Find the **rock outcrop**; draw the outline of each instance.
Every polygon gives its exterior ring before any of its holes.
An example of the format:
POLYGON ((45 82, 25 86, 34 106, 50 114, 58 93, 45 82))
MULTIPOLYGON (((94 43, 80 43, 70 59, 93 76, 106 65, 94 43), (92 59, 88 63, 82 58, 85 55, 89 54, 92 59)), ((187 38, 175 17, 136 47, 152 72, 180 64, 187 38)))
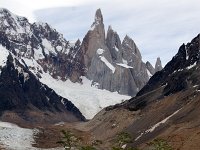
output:
POLYGON ((158 57, 156 61, 155 68, 155 72, 161 71, 163 69, 160 57, 158 57))
POLYGON ((155 69, 148 60, 146 63, 146 66, 151 75, 154 75, 155 73, 155 69))

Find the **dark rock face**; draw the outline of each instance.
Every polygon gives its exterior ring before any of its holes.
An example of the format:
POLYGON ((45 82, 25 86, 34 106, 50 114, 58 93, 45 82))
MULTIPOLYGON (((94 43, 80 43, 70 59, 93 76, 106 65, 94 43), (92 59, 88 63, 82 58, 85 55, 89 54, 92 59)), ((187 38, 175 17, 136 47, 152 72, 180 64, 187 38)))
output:
POLYGON ((12 111, 17 113, 20 115, 25 115, 26 110, 32 110, 37 112, 37 109, 44 112, 51 112, 59 114, 61 112, 67 114, 62 120, 69 121, 84 121, 85 119, 79 110, 68 100, 63 98, 58 95, 51 89, 45 85, 40 82, 28 69, 18 62, 18 60, 13 58, 10 53, 6 65, 1 69, 0 80, 0 114, 2 114, 6 111, 12 111))

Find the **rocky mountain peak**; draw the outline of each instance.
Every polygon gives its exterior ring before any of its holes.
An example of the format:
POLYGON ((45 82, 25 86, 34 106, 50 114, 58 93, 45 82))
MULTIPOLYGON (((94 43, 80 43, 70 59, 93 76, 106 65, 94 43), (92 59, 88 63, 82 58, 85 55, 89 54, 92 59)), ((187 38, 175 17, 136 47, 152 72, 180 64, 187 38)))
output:
POLYGON ((113 30, 111 25, 108 26, 108 31, 113 30))
POLYGON ((79 39, 75 42, 75 46, 76 46, 80 47, 81 43, 80 39, 79 39))
POLYGON ((89 30, 85 36, 81 45, 81 51, 83 52, 84 56, 84 62, 86 67, 90 67, 92 58, 96 55, 96 53, 97 49, 102 48, 102 49, 106 49, 105 42, 105 31, 103 21, 103 17, 100 9, 96 10, 95 19, 92 25, 91 24, 91 29, 89 30))
POLYGON ((116 91, 120 93, 120 94, 135 95, 145 84, 148 81, 149 77, 147 73, 147 69, 145 64, 142 59, 140 52, 134 41, 127 35, 124 39, 122 43, 119 36, 117 32, 113 30, 111 26, 108 27, 106 38, 105 37, 105 31, 103 22, 103 18, 100 10, 97 10, 94 23, 93 22, 92 27, 88 32, 84 38, 81 46, 81 50, 84 55, 84 60, 87 72, 87 77, 95 83, 98 83, 98 88, 102 89, 106 89, 113 92, 116 91))
POLYGON ((101 9, 97 9, 94 20, 93 24, 91 25, 91 29, 89 30, 93 31, 91 30, 96 30, 103 36, 105 36, 105 33, 102 31, 104 31, 103 16, 101 12, 101 9))
POLYGON ((148 60, 146 63, 146 66, 151 75, 151 76, 155 74, 155 69, 154 68, 148 60))
POLYGON ((155 72, 159 71, 163 69, 160 57, 158 57, 155 65, 155 72))
POLYGON ((97 9, 95 16, 95 22, 99 24, 102 24, 103 22, 103 16, 101 12, 101 11, 100 7, 99 9, 97 9))
POLYGON ((132 38, 131 38, 127 35, 126 35, 122 43, 122 45, 126 51, 128 51, 134 54, 140 59, 142 59, 141 53, 140 52, 138 48, 132 38))
POLYGON ((122 47, 120 38, 117 32, 113 30, 111 26, 109 26, 108 29, 106 39, 106 44, 110 51, 112 58, 114 62, 120 62, 122 59, 122 47))

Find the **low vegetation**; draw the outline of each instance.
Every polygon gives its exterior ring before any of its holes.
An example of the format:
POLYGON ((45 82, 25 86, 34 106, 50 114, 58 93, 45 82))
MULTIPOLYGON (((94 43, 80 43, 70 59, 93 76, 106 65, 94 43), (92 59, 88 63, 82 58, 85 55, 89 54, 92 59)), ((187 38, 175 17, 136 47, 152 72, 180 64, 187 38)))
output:
POLYGON ((96 150, 96 148, 92 145, 99 145, 97 144, 101 141, 94 141, 94 144, 90 145, 84 145, 81 138, 76 137, 71 131, 67 131, 63 130, 61 131, 62 135, 62 139, 56 143, 63 145, 61 146, 63 146, 65 150, 73 150, 71 149, 76 150, 96 150))
POLYGON ((156 139, 151 142, 147 144, 151 147, 152 147, 152 150, 173 150, 173 148, 169 145, 167 141, 162 139, 156 139))
MULTIPOLYGON (((71 131, 66 131, 62 130, 61 132, 62 134, 62 138, 60 141, 56 142, 60 144, 64 147, 65 150, 98 150, 99 145, 103 144, 102 141, 98 140, 94 141, 91 145, 83 143, 81 138, 76 137, 71 131)), ((108 150, 142 150, 142 149, 131 147, 126 146, 130 143, 132 143, 133 140, 130 134, 126 132, 122 132, 116 135, 115 142, 113 147, 108 150)), ((144 149, 146 150, 173 150, 173 149, 168 143, 168 142, 162 139, 156 139, 149 143, 147 143, 147 148, 144 149)))

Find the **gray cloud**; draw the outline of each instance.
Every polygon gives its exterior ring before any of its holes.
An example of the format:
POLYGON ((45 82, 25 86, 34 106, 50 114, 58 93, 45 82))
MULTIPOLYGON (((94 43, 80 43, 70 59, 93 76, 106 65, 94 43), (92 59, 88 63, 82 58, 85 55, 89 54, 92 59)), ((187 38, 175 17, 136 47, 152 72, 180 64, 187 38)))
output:
POLYGON ((200 18, 199 20, 200 12, 200 2, 197 0, 183 0, 179 1, 169 0, 140 0, 139 2, 135 0, 117 0, 113 1, 105 0, 94 0, 89 3, 80 5, 73 7, 64 7, 43 9, 35 11, 34 14, 37 20, 40 21, 47 22, 57 29, 59 32, 63 33, 65 37, 69 40, 74 40, 78 38, 82 39, 90 27, 93 21, 96 8, 101 8, 104 16, 104 22, 106 26, 111 25, 119 34, 122 39, 127 34, 133 38, 138 46, 143 56, 143 60, 146 61, 148 60, 154 64, 157 56, 160 56, 164 64, 168 62, 176 53, 180 45, 185 42, 188 42, 200 32, 200 18))

